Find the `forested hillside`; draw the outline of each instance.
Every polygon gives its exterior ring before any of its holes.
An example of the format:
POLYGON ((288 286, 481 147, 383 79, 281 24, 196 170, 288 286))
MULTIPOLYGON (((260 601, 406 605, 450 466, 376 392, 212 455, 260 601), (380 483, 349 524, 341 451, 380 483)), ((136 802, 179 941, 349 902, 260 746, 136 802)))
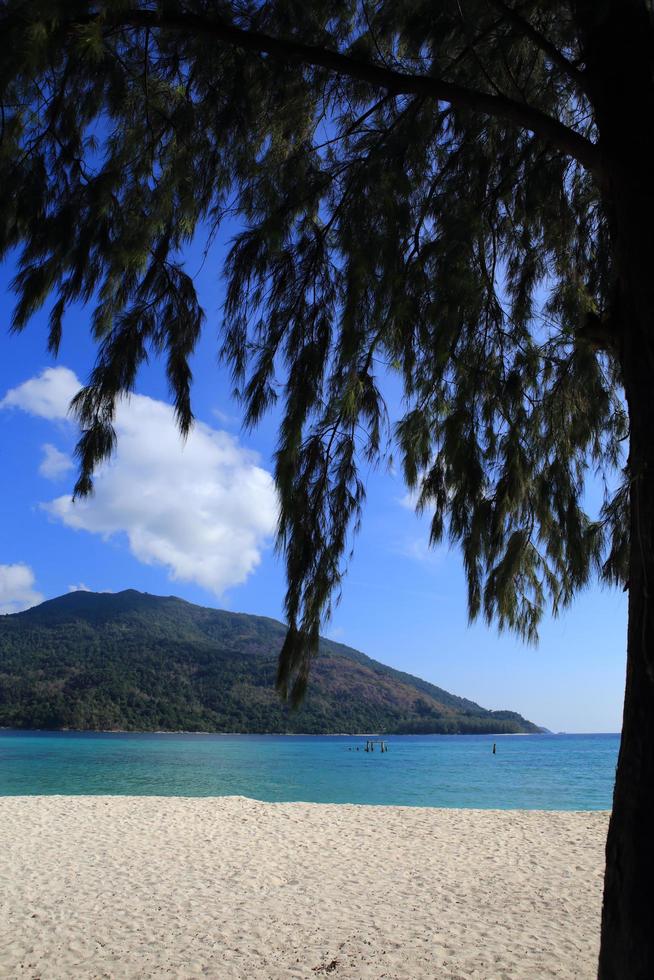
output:
POLYGON ((25 612, 0 617, 0 726, 22 728, 156 730, 335 733, 340 732, 491 733, 534 732, 540 729, 512 711, 491 712, 418 678, 386 666, 346 646, 325 639, 321 641, 321 654, 314 665, 309 691, 303 705, 294 713, 282 704, 274 688, 277 657, 286 628, 272 619, 200 607, 174 597, 159 597, 128 590, 117 594, 73 593, 46 602, 25 612))

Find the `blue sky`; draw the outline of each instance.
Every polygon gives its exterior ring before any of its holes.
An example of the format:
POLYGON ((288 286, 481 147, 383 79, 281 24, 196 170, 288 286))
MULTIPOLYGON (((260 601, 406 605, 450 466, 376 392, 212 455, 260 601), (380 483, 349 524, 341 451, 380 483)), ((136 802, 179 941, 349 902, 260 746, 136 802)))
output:
MULTIPOLYGON (((208 321, 194 361, 194 408, 198 423, 184 447, 175 432, 162 365, 153 362, 141 373, 135 397, 121 408, 117 422, 119 442, 116 458, 98 474, 96 497, 73 506, 70 499, 75 473, 70 456, 78 433, 66 415, 66 405, 78 382, 86 379, 95 358, 84 309, 69 314, 58 359, 46 353, 46 309, 21 336, 9 334, 11 263, 0 270, 0 449, 4 479, 0 487, 0 612, 11 612, 75 588, 117 591, 126 588, 182 597, 197 603, 281 618, 284 589, 283 567, 272 551, 276 498, 269 473, 275 441, 275 418, 266 419, 255 433, 242 433, 238 407, 230 396, 230 380, 217 361, 221 298, 220 243, 203 265, 199 251, 190 251, 186 266, 196 277, 208 321)), ((427 549, 427 522, 413 514, 400 476, 385 469, 369 473, 365 517, 341 600, 325 633, 382 661, 418 675, 489 708, 510 708, 555 731, 619 731, 621 723, 626 641, 626 595, 593 585, 558 620, 545 619, 537 648, 481 624, 467 625, 465 585, 459 553, 444 547, 434 552, 427 549)))

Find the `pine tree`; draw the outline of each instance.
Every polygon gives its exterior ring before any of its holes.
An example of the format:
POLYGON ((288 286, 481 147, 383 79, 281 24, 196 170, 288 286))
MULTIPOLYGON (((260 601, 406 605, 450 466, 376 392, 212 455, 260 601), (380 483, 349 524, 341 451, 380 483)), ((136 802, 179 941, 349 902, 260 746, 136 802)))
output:
POLYGON ((646 896, 654 879, 654 609, 650 583, 654 581, 654 205, 650 128, 654 103, 654 16, 648 0, 403 0, 113 0, 0 0, 0 254, 19 254, 13 327, 21 330, 44 303, 50 303, 50 347, 56 352, 67 307, 79 301, 90 304, 98 361, 74 404, 81 426, 79 495, 91 492, 94 467, 112 452, 115 399, 133 388, 139 367, 151 350, 164 356, 181 431, 192 425, 190 358, 204 321, 192 281, 183 268, 184 245, 201 233, 210 238, 228 213, 243 224, 226 261, 227 295, 222 326, 223 348, 251 426, 280 398, 283 412, 275 464, 281 507, 279 541, 286 558, 288 635, 279 666, 279 687, 297 701, 306 685, 320 622, 338 589, 365 495, 360 466, 380 461, 394 443, 421 507, 433 510, 431 542, 447 536, 462 547, 471 611, 533 640, 544 608, 563 609, 593 574, 629 588, 628 666, 623 734, 608 845, 599 976, 654 977, 654 935, 646 896), (381 388, 387 372, 402 376, 407 407, 402 419, 388 419, 381 388), (608 492, 600 514, 585 513, 583 492, 589 471, 604 480, 608 492))

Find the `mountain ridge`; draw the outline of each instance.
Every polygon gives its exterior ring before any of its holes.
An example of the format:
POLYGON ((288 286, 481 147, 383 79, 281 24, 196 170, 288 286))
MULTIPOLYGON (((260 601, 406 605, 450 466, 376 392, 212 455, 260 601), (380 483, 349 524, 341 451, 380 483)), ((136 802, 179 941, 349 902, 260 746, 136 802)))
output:
POLYGON ((341 732, 428 733, 484 733, 537 732, 543 730, 513 711, 490 711, 470 700, 451 693, 423 679, 384 664, 339 642, 322 637, 306 700, 297 712, 290 712, 273 691, 276 660, 287 627, 272 618, 199 606, 174 596, 161 597, 131 589, 115 593, 71 592, 19 613, 0 615, 0 727, 146 731, 227 731, 326 734, 341 732))

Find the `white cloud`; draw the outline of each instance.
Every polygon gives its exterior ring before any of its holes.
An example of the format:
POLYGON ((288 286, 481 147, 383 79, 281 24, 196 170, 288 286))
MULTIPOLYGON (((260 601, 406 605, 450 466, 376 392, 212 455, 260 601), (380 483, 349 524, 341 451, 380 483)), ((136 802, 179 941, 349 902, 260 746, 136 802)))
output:
POLYGON ((403 557, 408 558, 421 563, 431 565, 438 564, 442 561, 445 554, 445 549, 441 544, 434 547, 429 544, 428 533, 423 536, 408 538, 401 542, 395 552, 403 557))
POLYGON ((413 512, 421 516, 422 513, 428 516, 433 514, 435 509, 433 502, 429 501, 423 506, 421 513, 417 510, 420 498, 422 479, 420 479, 420 486, 413 489, 408 489, 402 497, 396 498, 396 502, 403 508, 413 512))
POLYGON ((73 468, 73 463, 68 455, 58 450, 54 445, 47 443, 42 446, 44 455, 41 463, 39 467, 39 473, 48 479, 55 480, 62 476, 73 468))
POLYGON ((31 568, 23 562, 9 565, 0 564, 0 613, 15 613, 35 605, 43 601, 44 597, 34 589, 35 576, 31 568))
POLYGON ((8 391, 4 398, 0 403, 0 408, 15 407, 42 418, 56 420, 67 418, 71 401, 82 386, 73 371, 63 367, 46 369, 39 375, 8 391))
POLYGON ((114 590, 110 589, 94 589, 90 587, 83 582, 76 584, 70 584, 68 587, 68 593, 81 592, 97 592, 101 594, 114 594, 114 590))
POLYGON ((408 490, 401 498, 397 498, 397 503, 403 508, 415 512, 418 503, 419 495, 419 490, 408 490))
MULTIPOLYGON (((257 464, 256 455, 240 446, 236 437, 198 422, 184 443, 176 427, 171 405, 138 394, 119 402, 115 422, 118 439, 116 456, 98 469, 93 497, 73 502, 67 494, 42 505, 51 517, 74 529, 97 534, 106 539, 125 533, 132 554, 143 563, 163 565, 173 580, 193 581, 217 595, 232 586, 242 583, 259 564, 262 552, 274 530, 277 518, 277 500, 271 475, 257 464)), ((66 418, 68 405, 81 383, 67 368, 52 368, 9 392, 0 405, 12 405, 53 420, 66 418)))
POLYGON ((218 408, 212 409, 212 413, 217 420, 223 425, 232 428, 240 424, 240 420, 238 416, 225 412, 218 408))

